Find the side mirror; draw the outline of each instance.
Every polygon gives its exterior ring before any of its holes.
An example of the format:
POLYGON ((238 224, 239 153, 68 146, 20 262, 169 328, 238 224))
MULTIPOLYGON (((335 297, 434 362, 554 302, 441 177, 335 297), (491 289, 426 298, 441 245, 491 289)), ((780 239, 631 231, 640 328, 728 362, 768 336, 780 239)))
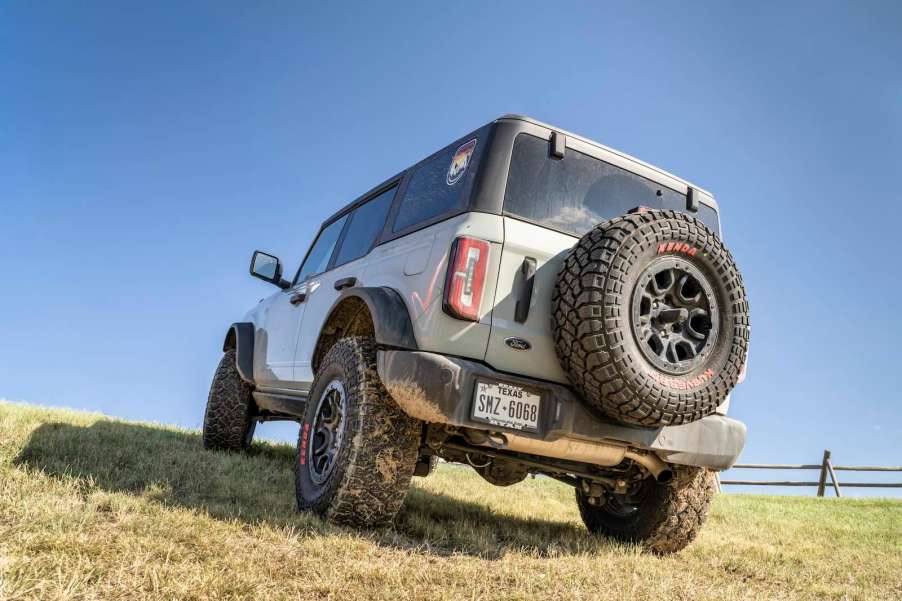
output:
POLYGON ((255 277, 275 285, 283 289, 290 288, 290 283, 282 278, 282 266, 280 260, 276 257, 260 251, 255 251, 252 257, 250 268, 250 274, 255 277))

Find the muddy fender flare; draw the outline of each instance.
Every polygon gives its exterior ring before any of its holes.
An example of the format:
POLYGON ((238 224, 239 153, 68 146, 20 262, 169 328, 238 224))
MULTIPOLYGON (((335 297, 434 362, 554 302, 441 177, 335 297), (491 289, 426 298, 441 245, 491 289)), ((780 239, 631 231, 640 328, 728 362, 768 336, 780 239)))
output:
POLYGON ((365 303, 373 322, 374 330, 374 338, 377 345, 410 350, 418 350, 417 344, 409 312, 400 294, 394 289, 387 287, 354 287, 344 290, 335 302, 329 312, 330 319, 336 309, 346 300, 353 297, 358 298, 365 303))

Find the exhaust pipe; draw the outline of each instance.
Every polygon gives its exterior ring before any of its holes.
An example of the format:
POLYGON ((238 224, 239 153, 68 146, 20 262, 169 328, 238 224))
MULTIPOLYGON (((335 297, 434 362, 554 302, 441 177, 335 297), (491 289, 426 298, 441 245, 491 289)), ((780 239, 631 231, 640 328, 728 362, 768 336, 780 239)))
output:
POLYGON ((569 438, 563 438, 553 441, 538 440, 513 434, 492 433, 484 437, 472 436, 470 442, 474 444, 493 447, 523 453, 574 461, 607 467, 618 465, 625 459, 630 459, 642 465, 659 482, 664 483, 672 478, 672 471, 664 462, 653 453, 612 443, 591 441, 569 438))
POLYGON ((628 449, 625 453, 625 457, 631 459, 644 466, 659 483, 665 483, 670 481, 673 477, 673 473, 669 466, 662 461, 653 453, 632 449, 628 449))

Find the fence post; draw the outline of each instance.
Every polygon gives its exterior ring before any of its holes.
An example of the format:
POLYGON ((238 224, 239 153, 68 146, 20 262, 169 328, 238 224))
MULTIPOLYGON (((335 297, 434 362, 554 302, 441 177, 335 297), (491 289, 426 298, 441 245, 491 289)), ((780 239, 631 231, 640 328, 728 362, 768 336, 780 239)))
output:
POLYGON ((826 465, 829 472, 835 493, 837 498, 841 498, 842 496, 837 478, 831 461, 828 458, 826 461, 826 465))
POLYGON ((824 450, 817 492, 817 497, 823 497, 825 492, 826 481, 828 470, 828 464, 831 454, 829 450, 824 450))

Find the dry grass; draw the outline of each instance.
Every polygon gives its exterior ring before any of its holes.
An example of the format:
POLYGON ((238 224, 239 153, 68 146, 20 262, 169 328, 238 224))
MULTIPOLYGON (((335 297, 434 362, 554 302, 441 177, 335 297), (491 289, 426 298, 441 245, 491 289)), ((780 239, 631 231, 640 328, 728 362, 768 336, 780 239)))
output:
POLYGON ((570 489, 556 482, 537 478, 506 489, 489 486, 467 469, 447 466, 415 485, 395 529, 382 532, 357 532, 331 526, 294 510, 291 448, 283 445, 257 444, 249 457, 203 452, 198 433, 165 427, 116 421, 97 415, 0 403, 0 599, 439 599, 726 599, 902 599, 902 502, 889 500, 844 500, 731 495, 717 498, 710 520, 698 541, 680 555, 660 558, 589 536, 579 521, 570 489))

